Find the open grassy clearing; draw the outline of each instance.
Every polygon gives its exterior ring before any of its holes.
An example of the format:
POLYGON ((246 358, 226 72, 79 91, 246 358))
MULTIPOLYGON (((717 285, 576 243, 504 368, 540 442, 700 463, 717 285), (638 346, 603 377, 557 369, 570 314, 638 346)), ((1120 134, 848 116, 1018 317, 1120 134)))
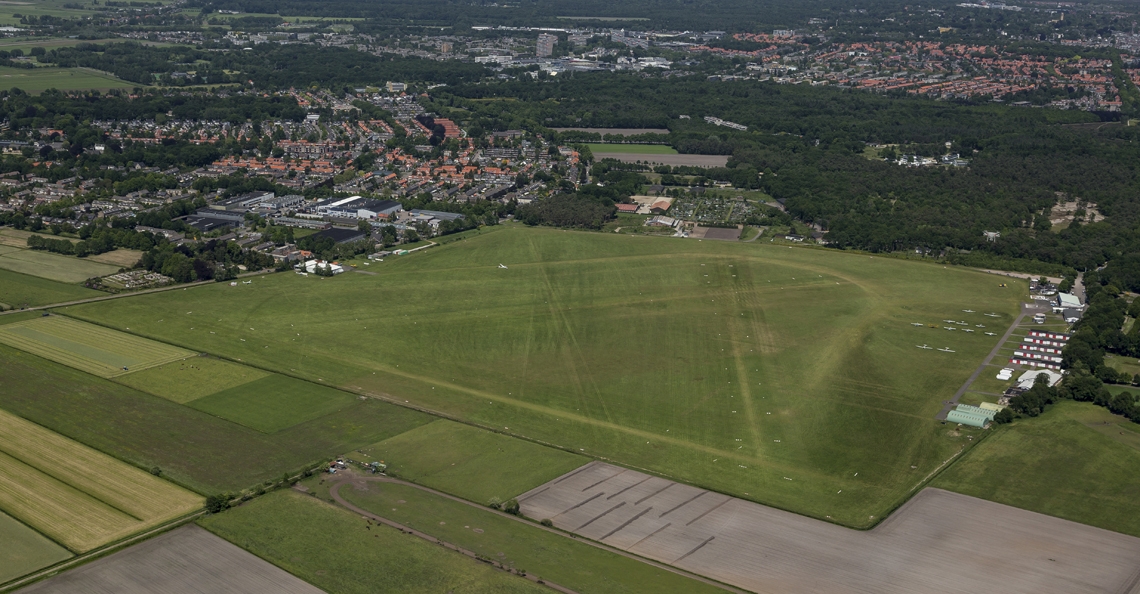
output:
POLYGON ((0 476, 6 477, 0 484, 0 509, 76 552, 83 552, 192 512, 202 506, 202 498, 152 475, 4 411, 0 411, 0 476))
POLYGON ((164 476, 203 494, 240 490, 280 476, 284 471, 299 469, 365 445, 375 443, 430 421, 425 414, 371 400, 269 436, 205 413, 70 368, 0 344, 0 407, 63 435, 143 468, 160 467, 164 476))
POLYGON ((0 584, 69 558, 71 555, 68 551, 32 529, 0 511, 0 542, 5 543, 0 549, 0 584))
POLYGON ((388 466, 390 474, 483 504, 495 497, 505 501, 587 463, 588 459, 570 453, 446 420, 438 420, 376 444, 352 452, 349 457, 362 461, 383 460, 388 466))
POLYGON ((194 356, 193 352, 73 319, 57 316, 49 316, 3 326, 0 330, 0 342, 101 377, 110 378, 137 370, 158 366, 175 360, 194 356))
POLYGON ((996 337, 912 326, 952 318, 999 327, 1012 319, 1025 286, 964 269, 857 254, 756 244, 682 241, 504 226, 451 244, 370 267, 377 275, 348 274, 319 283, 296 275, 270 275, 243 292, 217 285, 72 307, 69 314, 301 376, 441 410, 481 424, 791 510, 862 527, 900 501, 929 473, 968 443, 932 418, 994 344, 996 337), (195 313, 167 320, 170 311, 195 313))
POLYGON ((343 391, 280 375, 272 374, 262 378, 191 401, 189 406, 265 433, 272 433, 346 408, 356 403, 356 397, 343 391))
POLYGON ((71 285, 7 270, 0 269, 0 302, 11 308, 30 307, 77 300, 106 295, 104 293, 75 285, 71 285))
POLYGON ((0 90, 8 90, 18 88, 28 93, 37 94, 49 89, 55 89, 63 91, 78 90, 102 90, 138 87, 142 85, 119 79, 113 75, 86 68, 70 68, 40 67, 31 69, 0 67, 0 90))
POLYGON ((268 376, 268 372, 219 359, 207 357, 193 357, 117 377, 115 381, 139 390, 182 404, 268 376))
MULTIPOLYGON (((643 592, 652 594, 718 592, 723 590, 650 565, 597 548, 460 503, 404 485, 369 482, 360 489, 347 484, 339 489, 339 495, 358 507, 506 564, 580 592, 615 593, 643 592)), ((318 486, 316 479, 305 482, 320 496, 327 492, 328 483, 318 486)))
POLYGON ((1061 401, 1038 418, 1022 419, 1000 429, 936 479, 933 486, 1140 537, 1140 517, 1135 513, 1137 496, 1140 492, 1140 433, 1134 424, 1092 404, 1061 401))
POLYGON ((142 258, 143 252, 137 250, 125 249, 117 249, 101 254, 87 256, 88 260, 120 267, 125 268, 130 268, 135 266, 142 258))
POLYGON ((1114 369, 1119 372, 1124 372, 1134 376, 1140 373, 1140 362, 1136 359, 1129 357, 1114 355, 1105 355, 1105 362, 1114 369))
POLYGON ((640 154, 661 154, 674 155, 679 153, 673 148, 666 145, 634 144, 610 144, 592 143, 587 145, 592 153, 617 153, 640 154))
POLYGON ((120 267, 74 257, 27 249, 10 249, 0 253, 0 268, 65 283, 79 283, 89 278, 117 273, 120 267))
POLYGON ((379 592, 428 593, 451 592, 455 594, 550 592, 545 588, 521 578, 498 571, 453 552, 385 526, 371 526, 357 515, 288 489, 260 497, 238 508, 198 520, 201 526, 332 594, 375 593, 379 592))
POLYGON ((11 247, 15 247, 23 249, 27 248, 27 239, 33 236, 49 239, 66 239, 74 243, 79 240, 73 238, 57 236, 46 233, 38 233, 6 227, 0 229, 0 245, 11 247))

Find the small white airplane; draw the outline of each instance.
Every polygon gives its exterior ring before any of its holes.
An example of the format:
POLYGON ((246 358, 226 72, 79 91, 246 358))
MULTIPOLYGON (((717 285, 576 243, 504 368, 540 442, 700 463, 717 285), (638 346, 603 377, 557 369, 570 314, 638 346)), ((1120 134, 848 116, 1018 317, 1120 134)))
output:
POLYGON ((985 326, 981 324, 976 325, 977 328, 985 328, 985 326))
POLYGON ((964 332, 971 333, 975 332, 975 330, 971 329, 964 329, 964 332))
POLYGON ((922 323, 911 323, 912 326, 920 327, 925 325, 922 323))
POLYGON ((984 315, 990 317, 1000 317, 999 315, 992 313, 986 313, 982 315, 984 315))
POLYGON ((968 323, 964 321, 957 321, 956 324, 963 325, 968 325, 968 323))
POLYGON ((974 310, 966 309, 961 311, 968 313, 975 313, 974 310))
POLYGON ((990 332, 985 332, 985 335, 990 336, 996 336, 996 333, 990 332))
POLYGON ((252 280, 248 281, 243 281, 243 284, 249 285, 252 284, 252 280))
POLYGON ((943 320, 943 322, 948 323, 957 323, 953 320, 943 320))
POLYGON ((954 353, 955 351, 950 349, 946 347, 944 347, 944 348, 937 349, 942 352, 954 353))
POLYGON ((929 346, 925 344, 923 345, 916 345, 917 348, 931 350, 929 349, 933 349, 933 347, 929 347, 929 346))
POLYGON ((956 329, 958 328, 951 327, 945 327, 943 328, 952 331, 958 330, 956 329))
POLYGON ((507 269, 508 267, 500 263, 498 266, 498 268, 503 269, 507 269))

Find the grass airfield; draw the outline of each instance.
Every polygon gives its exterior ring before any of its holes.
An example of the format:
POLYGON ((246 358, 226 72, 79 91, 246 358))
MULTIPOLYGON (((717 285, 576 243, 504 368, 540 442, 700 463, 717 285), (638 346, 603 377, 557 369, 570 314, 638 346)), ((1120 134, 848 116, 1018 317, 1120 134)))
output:
POLYGON ((927 476, 969 444, 970 437, 932 419, 998 338, 940 329, 947 318, 1004 330, 1018 309, 1019 288, 1000 288, 995 277, 971 271, 858 254, 765 245, 638 238, 505 226, 422 253, 361 267, 376 275, 346 274, 330 279, 283 274, 254 278, 252 285, 217 285, 66 308, 62 313, 245 363, 435 410, 473 423, 771 505, 857 527, 870 526, 911 494, 927 476), (956 352, 914 348, 923 344, 956 352))

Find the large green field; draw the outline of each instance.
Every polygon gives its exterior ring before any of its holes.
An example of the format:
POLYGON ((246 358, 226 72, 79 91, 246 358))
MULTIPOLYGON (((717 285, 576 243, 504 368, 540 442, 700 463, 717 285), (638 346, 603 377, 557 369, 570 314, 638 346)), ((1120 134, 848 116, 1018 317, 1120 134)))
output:
POLYGON ((1135 513, 1137 499, 1140 495, 1140 426, 1090 403, 1062 401, 1037 418, 1021 419, 1001 428, 936 479, 934 486, 1119 532, 1140 536, 1140 517, 1135 513))
MULTIPOLYGON (((74 257, 27 249, 21 249, 0 245, 0 268, 64 283, 80 283, 89 278, 113 274, 119 271, 120 267, 74 257)), ((0 88, 2 88, 4 79, 0 78, 0 88)))
POLYGON ((268 435, 207 413, 100 378, 0 344, 0 407, 63 435, 143 468, 160 467, 162 475, 203 494, 243 489, 271 479, 365 445, 376 443, 430 421, 427 415, 374 400, 359 402, 340 411, 268 435))
POLYGON ((436 593, 451 592, 455 594, 502 593, 542 593, 550 590, 519 577, 507 574, 443 548, 385 526, 371 525, 357 515, 312 497, 290 490, 275 492, 222 514, 207 517, 199 521, 203 527, 300 577, 331 594, 378 593, 436 593))
POLYGON ((136 83, 122 80, 112 75, 87 68, 68 68, 42 67, 31 69, 0 67, 0 89, 4 90, 18 88, 26 92, 34 94, 50 89, 57 89, 62 91, 79 90, 102 90, 143 86, 136 83))
POLYGON ((274 374, 191 401, 189 406, 265 433, 272 433, 346 408, 355 404, 356 397, 346 392, 297 379, 274 374))
POLYGON ((0 269, 0 302, 11 308, 31 307, 101 296, 106 294, 80 286, 67 284, 21 273, 0 269))
POLYGON ((959 268, 859 254, 781 246, 615 236, 507 226, 369 268, 377 275, 347 274, 325 281, 294 275, 272 275, 242 291, 216 285, 67 308, 66 313, 137 333, 363 393, 429 408, 475 423, 776 506, 854 526, 867 526, 902 501, 937 467, 967 446, 967 438, 932 419, 993 345, 996 338, 910 324, 939 324, 946 318, 1003 327, 1017 311, 1024 287, 1001 288, 996 277, 959 268))
POLYGON ((635 154, 678 154, 676 150, 669 146, 665 145, 629 144, 609 144, 593 143, 587 145, 592 153, 612 153, 635 154))
POLYGON ((0 584, 69 558, 71 554, 65 549, 23 524, 0 511, 0 542, 5 543, 0 549, 0 584))
POLYGON ((589 459, 571 453, 446 420, 439 420, 350 453, 349 457, 362 462, 382 461, 387 464, 390 474, 483 504, 495 497, 504 501, 514 497, 587 463, 589 459))
MULTIPOLYGON (((556 534, 405 485, 368 482, 361 489, 348 484, 339 488, 338 494, 350 503, 370 512, 434 536, 515 568, 519 568, 579 592, 626 594, 640 592, 648 594, 722 592, 722 589, 556 534)), ((317 487, 316 492, 322 496, 325 491, 317 487)))

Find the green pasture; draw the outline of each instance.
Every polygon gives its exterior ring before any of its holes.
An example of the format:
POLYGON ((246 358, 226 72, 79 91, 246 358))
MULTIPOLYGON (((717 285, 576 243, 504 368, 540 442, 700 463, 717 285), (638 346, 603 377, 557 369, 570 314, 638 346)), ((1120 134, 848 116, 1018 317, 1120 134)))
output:
POLYGON ((678 154, 676 150, 669 146, 665 145, 639 144, 613 144, 591 143, 587 145, 592 153, 612 153, 635 154, 678 154))
POLYGON ((373 400, 365 401, 326 416, 268 435, 202 412, 2 345, 0 347, 0 409, 6 410, 70 438, 142 468, 160 467, 164 477, 203 494, 240 490, 320 462, 368 444, 376 443, 430 421, 427 415, 373 400))
POLYGON ((31 307, 103 296, 103 293, 80 286, 67 284, 0 268, 0 302, 10 308, 31 307))
POLYGON ((0 511, 0 542, 5 543, 0 549, 0 584, 64 560, 72 556, 70 552, 39 533, 0 511))
POLYGON ((140 370, 159 365, 181 358, 191 357, 193 353, 182 349, 73 319, 50 315, 0 327, 0 342, 25 351, 92 374, 108 378, 127 373, 132 369, 140 370))
POLYGON ((71 68, 39 67, 31 69, 0 67, 0 90, 20 89, 31 94, 37 94, 49 89, 55 89, 63 91, 80 90, 104 90, 118 88, 129 88, 145 86, 116 78, 112 75, 86 68, 71 68))
POLYGON ((115 381, 139 390, 182 404, 257 380, 269 376, 268 372, 219 359, 207 357, 193 357, 117 377, 115 381))
POLYGON ((356 397, 343 391, 280 375, 272 374, 195 400, 189 403, 191 407, 265 433, 272 433, 346 408, 356 403, 356 397))
MULTIPOLYGON (((370 482, 362 490, 349 485, 341 486, 338 494, 353 505, 462 547, 579 592, 624 594, 643 593, 650 594, 724 592, 719 588, 556 534, 405 485, 370 482)), ((315 487, 317 481, 311 480, 305 483, 315 487)), ((317 494, 326 492, 318 487, 317 494)))
POLYGON ((292 490, 275 492, 223 513, 202 518, 198 523, 206 529, 263 558, 331 594, 418 593, 490 594, 541 593, 550 591, 521 577, 509 575, 439 546, 382 525, 373 525, 356 514, 292 490))
POLYGON ((1001 329, 1016 315, 1025 286, 966 269, 838 251, 755 243, 703 242, 526 228, 512 224, 368 268, 377 275, 346 274, 320 282, 295 275, 271 275, 239 293, 218 285, 69 307, 71 315, 313 380, 436 410, 506 433, 524 436, 571 451, 665 474, 678 480, 852 526, 868 526, 906 498, 927 475, 970 443, 962 434, 947 431, 933 418, 999 338, 913 326, 952 317, 1001 329))
POLYGON ((1137 495, 1140 491, 1140 426, 1090 403, 1061 401, 1039 417, 1018 420, 999 429, 937 478, 932 485, 965 494, 1140 537, 1140 517, 1135 512, 1137 495))
POLYGON ((382 461, 387 464, 390 474, 483 504, 495 497, 505 501, 562 475, 588 462, 586 458, 567 452, 446 420, 439 420, 351 453, 349 457, 363 462, 382 461))
MULTIPOLYGON (((64 283, 81 283, 89 278, 117 273, 120 267, 96 262, 71 256, 67 256, 41 251, 0 246, 5 248, 0 251, 0 269, 4 269, 64 283)), ((0 77, 0 88, 3 88, 3 79, 0 77)))

